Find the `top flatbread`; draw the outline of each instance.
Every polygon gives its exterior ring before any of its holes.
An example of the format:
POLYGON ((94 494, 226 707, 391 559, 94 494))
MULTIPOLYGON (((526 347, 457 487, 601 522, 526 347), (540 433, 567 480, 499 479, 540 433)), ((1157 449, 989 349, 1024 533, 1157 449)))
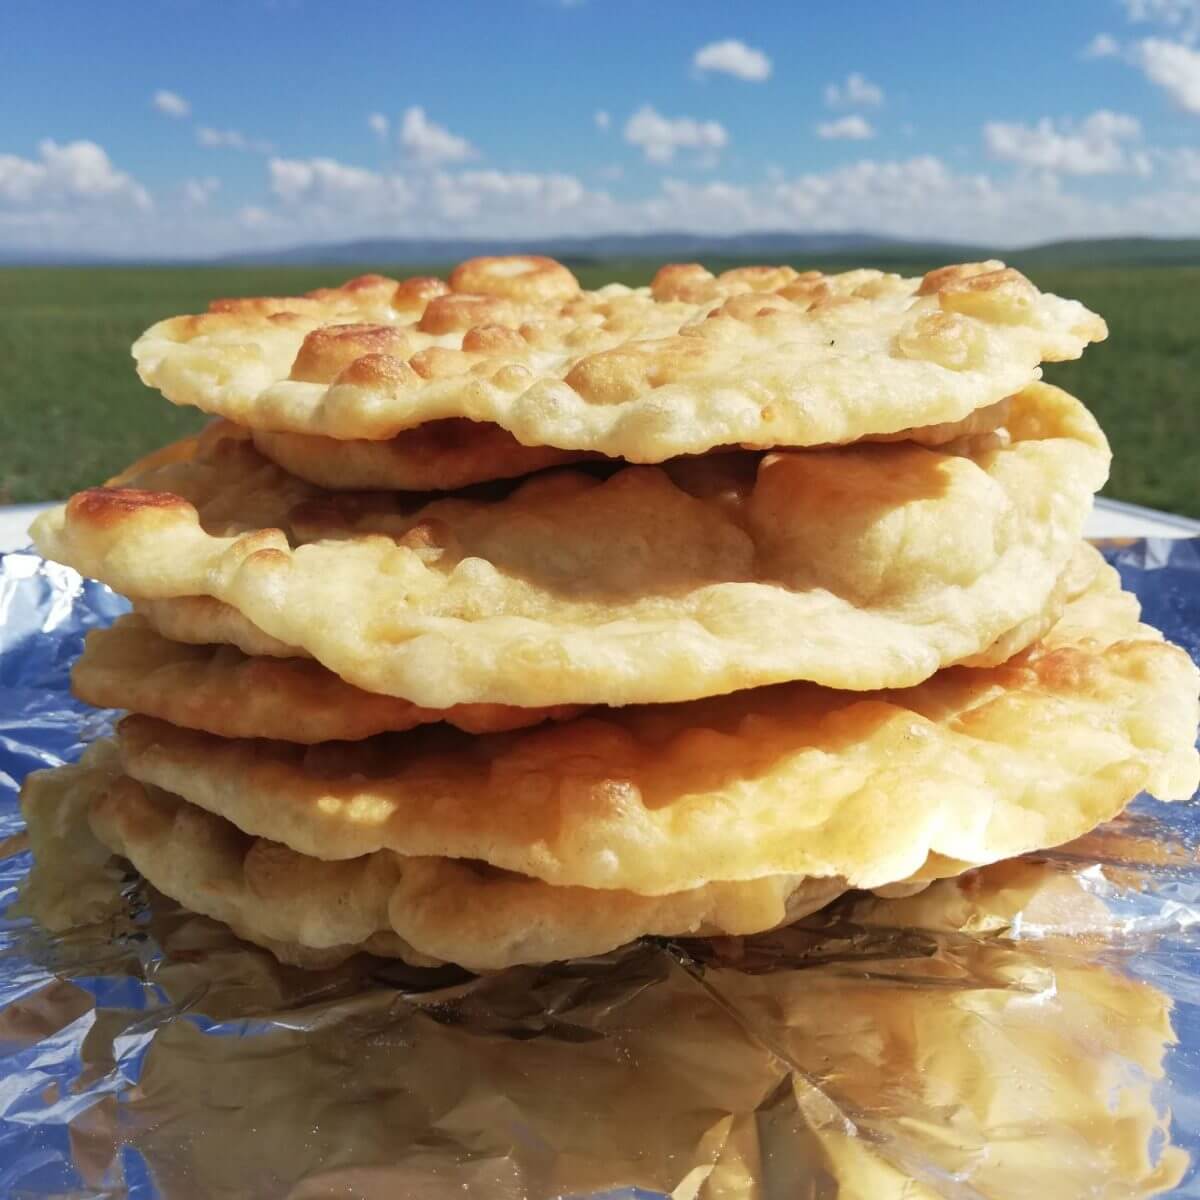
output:
POLYGON ((678 701, 794 678, 855 690, 916 684, 942 666, 978 655, 1023 624, 1031 641, 1078 540, 1091 500, 1107 474, 1108 448, 1091 415, 1066 393, 1039 383, 1013 399, 1007 432, 936 451, 904 443, 700 458, 659 468, 628 467, 602 480, 570 470, 537 477, 501 499, 444 499, 407 511, 390 497, 333 497, 280 472, 243 442, 221 442, 209 453, 135 477, 127 487, 91 489, 38 519, 32 531, 40 551, 139 600, 211 598, 228 605, 276 642, 303 650, 358 688, 439 709, 472 702, 521 706, 678 701))
POLYGON ((655 462, 724 445, 799 446, 848 443, 869 436, 958 421, 1035 381, 1041 362, 1077 358, 1087 343, 1107 336, 1104 322, 1077 302, 1042 293, 1018 272, 993 261, 947 267, 913 280, 866 269, 830 276, 779 266, 736 269, 715 277, 698 265, 663 267, 647 289, 614 284, 586 293, 564 266, 546 258, 473 259, 456 268, 447 284, 431 277, 396 281, 370 275, 302 297, 218 300, 207 314, 162 320, 139 338, 132 349, 142 379, 175 403, 193 405, 254 429, 348 439, 382 440, 427 422, 459 417, 501 426, 525 446, 596 452, 637 462, 655 462))

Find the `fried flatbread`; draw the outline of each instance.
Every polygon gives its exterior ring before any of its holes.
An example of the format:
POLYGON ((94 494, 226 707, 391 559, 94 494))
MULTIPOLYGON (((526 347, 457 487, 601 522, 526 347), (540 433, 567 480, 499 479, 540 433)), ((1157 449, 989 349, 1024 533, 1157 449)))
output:
POLYGON ((434 858, 404 858, 386 850, 336 863, 307 857, 278 844, 244 834, 232 824, 175 796, 118 774, 110 745, 94 746, 83 764, 32 774, 23 790, 22 805, 34 845, 36 865, 25 888, 24 910, 55 930, 105 915, 96 899, 114 900, 109 854, 125 857, 152 885, 190 910, 220 920, 245 939, 265 946, 283 960, 306 966, 326 966, 363 951, 426 965, 449 961, 478 971, 599 953, 647 934, 703 936, 746 933, 776 926, 815 910, 846 890, 840 880, 780 878, 711 885, 672 895, 649 897, 627 892, 564 888, 471 863, 434 858))
POLYGON ((1198 673, 1187 655, 1138 622, 1137 607, 1108 566, 1099 567, 1087 592, 1067 605, 1062 621, 1034 648, 1000 668, 948 668, 914 689, 860 695, 799 684, 747 691, 695 703, 597 710, 569 722, 474 738, 436 727, 363 741, 306 748, 280 742, 223 739, 136 716, 118 727, 124 771, 228 819, 245 831, 321 859, 353 858, 385 849, 404 855, 472 859, 554 884, 664 895, 710 884, 782 875, 841 879, 865 889, 959 873, 967 867, 1066 842, 1114 816, 1143 788, 1164 800, 1189 798, 1197 784, 1198 673))
POLYGON ((981 654, 1021 625, 1032 639, 1076 546, 1093 494, 1106 478, 1109 448, 1090 414, 1068 394, 1040 383, 1014 398, 1006 430, 936 450, 907 443, 680 460, 664 468, 628 467, 605 478, 562 470, 535 478, 497 498, 450 498, 408 507, 394 496, 333 495, 283 473, 243 441, 223 441, 114 489, 91 489, 38 519, 32 532, 40 551, 141 601, 220 600, 278 646, 300 648, 355 686, 436 709, 481 702, 529 707, 678 701, 796 678, 854 691, 913 685, 943 666, 981 654))
POLYGON ((216 301, 208 314, 165 319, 141 336, 132 348, 142 380, 178 404, 193 405, 258 430, 380 441, 431 421, 463 419, 500 426, 524 446, 595 452, 635 462, 655 462, 724 445, 799 446, 848 443, 872 435, 959 421, 1034 382, 1041 362, 1073 358, 1107 332, 1103 321, 1077 302, 1042 293, 1021 274, 995 261, 955 265, 910 280, 868 269, 829 276, 782 266, 734 269, 716 277, 697 265, 664 266, 649 287, 631 289, 618 284, 583 292, 567 268, 546 258, 517 257, 470 260, 443 282, 429 277, 397 281, 371 275, 303 297, 216 301))
POLYGON ((313 660, 301 658, 250 657, 231 646, 193 645, 172 641, 155 632, 143 617, 129 614, 109 628, 91 631, 71 676, 75 696, 96 707, 125 709, 222 736, 281 739, 301 743, 362 739, 381 732, 403 730, 441 721, 471 733, 503 731, 574 715, 580 710, 566 707, 537 709, 485 704, 460 705, 449 709, 425 709, 400 699, 368 693, 348 684, 313 660))

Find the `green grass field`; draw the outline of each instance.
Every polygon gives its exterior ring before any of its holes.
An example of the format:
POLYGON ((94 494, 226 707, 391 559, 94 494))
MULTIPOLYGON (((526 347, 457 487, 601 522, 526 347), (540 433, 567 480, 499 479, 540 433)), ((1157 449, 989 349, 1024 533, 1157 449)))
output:
MULTIPOLYGON (((287 294, 338 281, 356 272, 345 268, 202 267, 198 268, 0 268, 0 504, 58 498, 110 476, 140 454, 198 427, 205 419, 197 412, 172 406, 138 382, 128 351, 133 338, 160 316, 202 310, 213 296, 287 294)), ((1047 269, 1030 263, 1030 273, 1042 288, 1078 298, 1108 318, 1110 341, 1087 351, 1082 361, 1047 368, 1047 378, 1072 390, 1090 405, 1108 433, 1116 454, 1109 496, 1200 517, 1200 267, 1047 269)), ((653 268, 643 262, 579 266, 575 271, 588 287, 615 278, 634 284, 646 281, 653 268)), ((911 273, 936 264, 888 262, 886 267, 911 273)), ((391 274, 413 274, 409 267, 391 274)))

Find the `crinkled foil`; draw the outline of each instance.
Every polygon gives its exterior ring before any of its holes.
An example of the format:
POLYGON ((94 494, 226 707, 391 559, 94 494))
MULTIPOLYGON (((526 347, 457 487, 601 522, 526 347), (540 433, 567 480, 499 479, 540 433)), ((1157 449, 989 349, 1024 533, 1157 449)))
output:
MULTIPOLYGON (((785 931, 706 944, 647 942, 597 959, 473 978, 451 970, 431 974, 366 959, 323 974, 289 969, 130 879, 119 918, 57 938, 12 915, 0 922, 0 1196, 495 1198, 886 1200, 1200 1196, 1200 882, 1197 807, 1141 801, 1121 820, 1057 852, 1002 864, 894 902, 853 896, 785 931)), ((125 608, 113 594, 31 554, 0 557, 0 828, 7 839, 0 880, 7 905, 28 866, 16 804, 17 781, 29 770, 74 758, 111 715, 88 713, 68 696, 67 672, 84 632, 125 608)), ((1154 623, 1200 655, 1200 542, 1147 541, 1107 547, 1154 623)))

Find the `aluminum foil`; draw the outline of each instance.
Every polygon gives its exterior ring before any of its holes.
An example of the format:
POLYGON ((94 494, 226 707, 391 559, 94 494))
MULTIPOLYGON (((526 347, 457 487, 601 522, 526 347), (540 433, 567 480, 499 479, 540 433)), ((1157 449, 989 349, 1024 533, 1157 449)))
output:
MULTIPOLYGON (((703 943, 647 942, 595 959, 475 978, 450 970, 423 972, 365 959, 319 974, 291 969, 129 879, 118 918, 54 938, 11 913, 0 921, 0 1197, 437 1197, 740 1200, 849 1197, 865 1199, 1200 1196, 1200 820, 1195 803, 1168 806, 1141 799, 1122 819, 1056 852, 1002 864, 894 902, 852 896, 793 927, 760 937, 703 943)), ((126 606, 109 591, 29 553, 0 556, 0 888, 8 907, 27 868, 15 792, 26 771, 72 759, 112 716, 87 712, 68 695, 67 671, 87 628, 108 622, 126 606)), ((1200 542, 1153 540, 1107 547, 1152 622, 1200 657, 1200 542)))

